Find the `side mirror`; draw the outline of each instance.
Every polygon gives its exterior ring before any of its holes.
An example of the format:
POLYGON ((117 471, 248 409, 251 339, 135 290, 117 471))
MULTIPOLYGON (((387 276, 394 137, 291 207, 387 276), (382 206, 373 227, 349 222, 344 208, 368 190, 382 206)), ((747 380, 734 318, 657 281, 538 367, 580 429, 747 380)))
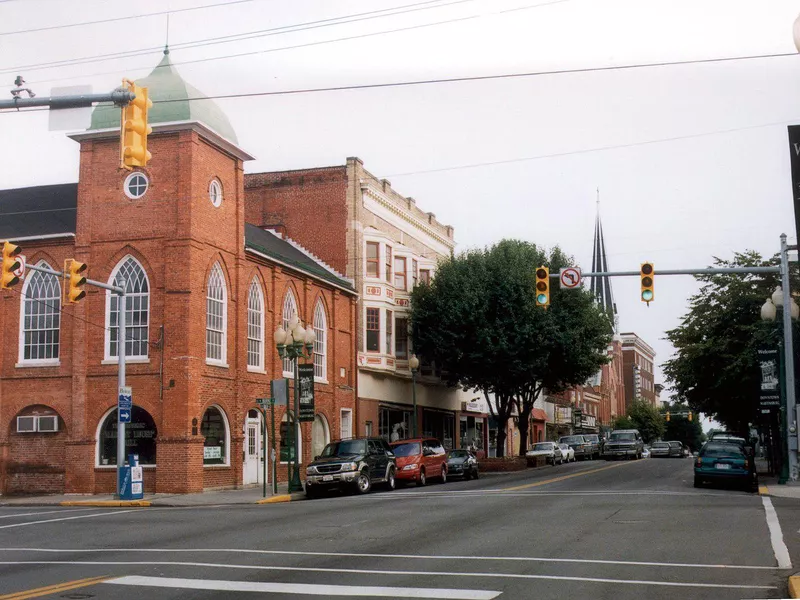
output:
POLYGON ((316 455, 314 458, 315 462, 316 461, 320 459, 320 455, 316 455))

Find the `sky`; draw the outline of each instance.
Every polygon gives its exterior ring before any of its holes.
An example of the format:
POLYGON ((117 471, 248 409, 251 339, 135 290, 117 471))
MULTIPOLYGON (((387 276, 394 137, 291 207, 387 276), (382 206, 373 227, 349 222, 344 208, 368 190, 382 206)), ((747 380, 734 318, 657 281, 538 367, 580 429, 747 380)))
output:
MULTIPOLYGON (((655 263, 655 301, 648 306, 640 301, 638 278, 615 278, 612 283, 622 332, 634 331, 656 350, 656 382, 664 381, 660 365, 674 353, 664 332, 678 326, 697 284, 688 276, 658 276, 658 270, 700 268, 749 248, 770 256, 779 250, 781 232, 796 244, 786 126, 800 123, 800 63, 791 32, 800 8, 798 0, 435 0, 292 0, 141 0, 137 1, 0 0, 0 98, 6 98, 17 74, 40 96, 50 95, 52 87, 91 85, 94 92, 110 91, 124 78, 144 78, 159 61, 168 36, 172 61, 185 80, 211 96, 504 75, 520 76, 468 81, 220 99, 244 149, 256 157, 244 170, 254 172, 344 164, 347 156, 360 156, 366 168, 454 229, 459 250, 485 246, 506 238, 519 238, 549 247, 558 245, 589 271, 598 194, 610 270, 636 271, 644 260, 655 263), (636 65, 769 55, 761 58, 626 68, 636 65)), ((48 111, 0 114, 0 189, 78 181, 78 146, 61 131, 48 131, 48 111)))

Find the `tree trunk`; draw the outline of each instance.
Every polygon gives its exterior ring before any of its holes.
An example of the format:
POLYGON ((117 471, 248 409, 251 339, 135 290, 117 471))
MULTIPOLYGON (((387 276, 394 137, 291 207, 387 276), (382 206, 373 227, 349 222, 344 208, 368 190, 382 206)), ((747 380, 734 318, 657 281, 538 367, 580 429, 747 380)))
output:
POLYGON ((524 457, 526 454, 528 447, 528 435, 530 422, 529 415, 520 415, 518 427, 519 431, 520 439, 519 456, 524 457))
POLYGON ((496 457, 500 458, 505 456, 505 451, 507 436, 507 420, 502 422, 498 420, 498 429, 497 440, 496 457))

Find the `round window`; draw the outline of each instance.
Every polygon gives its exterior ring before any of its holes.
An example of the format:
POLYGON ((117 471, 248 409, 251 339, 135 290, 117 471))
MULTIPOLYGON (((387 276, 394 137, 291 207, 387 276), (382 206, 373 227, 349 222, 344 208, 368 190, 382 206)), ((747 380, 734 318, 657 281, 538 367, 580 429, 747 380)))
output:
POLYGON ((215 179, 210 182, 209 188, 209 197, 211 202, 214 207, 218 207, 221 205, 223 196, 222 191, 222 186, 218 180, 215 179))
POLYGON ((137 199, 142 197, 147 191, 149 183, 145 174, 141 172, 134 172, 127 177, 124 183, 124 191, 127 196, 132 199, 137 199))

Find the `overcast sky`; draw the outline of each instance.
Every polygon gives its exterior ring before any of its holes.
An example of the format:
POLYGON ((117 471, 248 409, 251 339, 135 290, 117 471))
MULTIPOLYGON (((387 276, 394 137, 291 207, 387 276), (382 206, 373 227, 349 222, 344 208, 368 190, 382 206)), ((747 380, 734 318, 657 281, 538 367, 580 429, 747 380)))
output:
MULTIPOLYGON (((237 132, 240 146, 258 158, 244 167, 250 172, 343 164, 348 156, 360 156, 366 168, 454 228, 459 249, 486 245, 510 236, 564 249, 589 271, 597 187, 611 270, 637 270, 641 261, 654 261, 656 269, 705 267, 716 257, 751 248, 769 256, 778 250, 781 231, 795 244, 786 125, 800 123, 800 57, 796 57, 791 28, 800 11, 798 0, 446 0, 424 3, 419 0, 245 0, 205 0, 206 9, 182 10, 202 3, 189 0, 89 1, 47 0, 0 0, 0 97, 5 97, 19 73, 40 96, 55 86, 90 84, 96 92, 114 89, 122 77, 143 78, 158 63, 167 34, 166 14, 24 33, 18 31, 169 11, 170 55, 183 77, 208 95, 259 92, 591 68, 741 56, 789 54, 774 58, 529 76, 478 81, 218 100, 237 132), (141 50, 138 55, 46 69, 46 63, 141 50), (251 39, 181 48, 181 44, 261 31, 251 39)), ((0 115, 0 189, 78 181, 78 145, 60 132, 49 132, 47 111, 0 115)), ((656 297, 649 307, 639 300, 638 277, 612 281, 622 331, 635 331, 657 351, 657 366, 673 354, 663 332, 678 325, 696 285, 690 277, 656 277, 656 297)))

